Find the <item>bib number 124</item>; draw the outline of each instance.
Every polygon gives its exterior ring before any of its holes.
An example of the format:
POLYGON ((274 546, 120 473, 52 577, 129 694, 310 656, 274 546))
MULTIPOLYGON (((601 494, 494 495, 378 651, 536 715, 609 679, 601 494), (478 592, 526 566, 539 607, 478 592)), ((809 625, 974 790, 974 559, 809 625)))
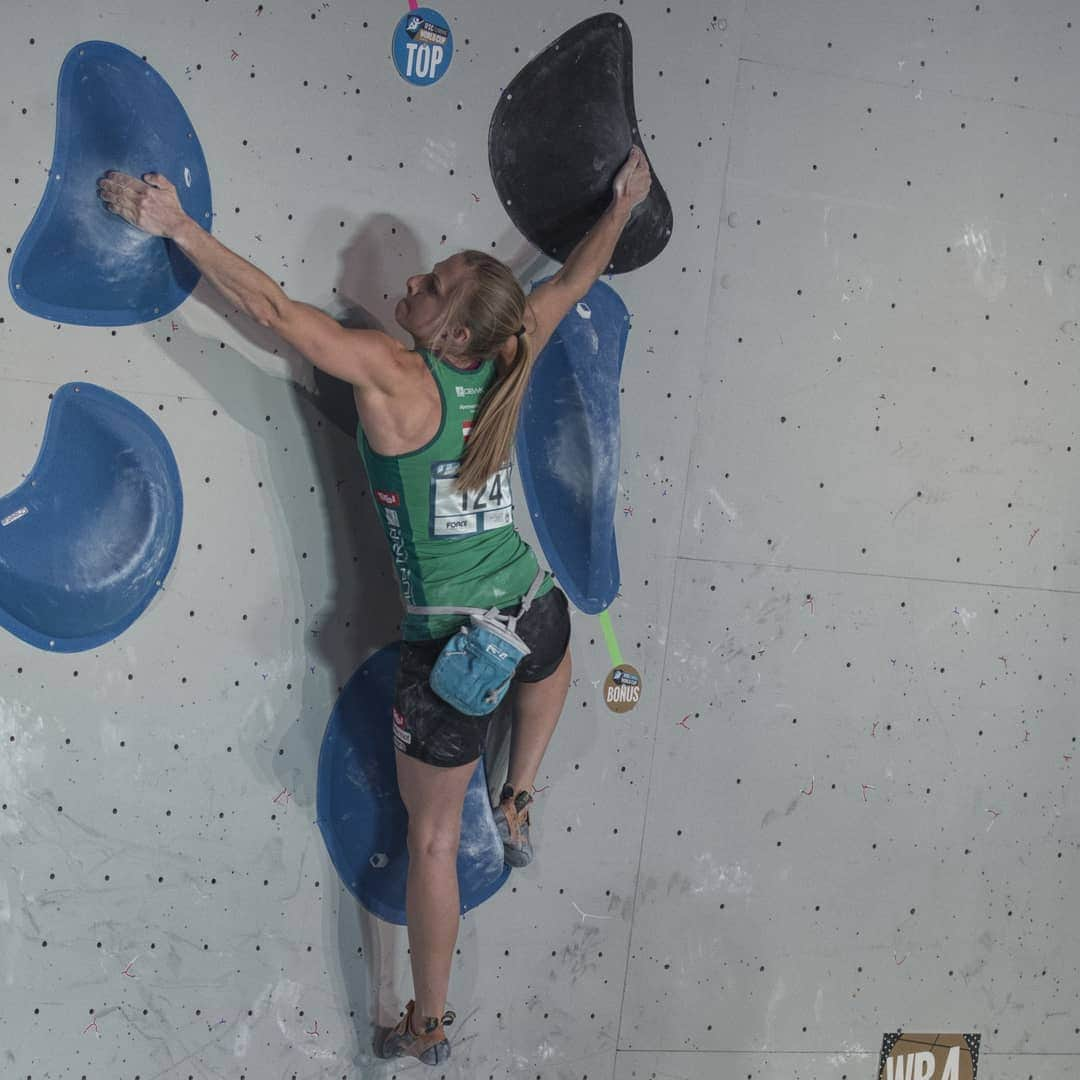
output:
POLYGON ((494 474, 483 487, 462 492, 456 489, 455 484, 459 466, 458 462, 433 463, 431 484, 432 500, 431 531, 433 537, 472 535, 513 524, 509 463, 494 474))

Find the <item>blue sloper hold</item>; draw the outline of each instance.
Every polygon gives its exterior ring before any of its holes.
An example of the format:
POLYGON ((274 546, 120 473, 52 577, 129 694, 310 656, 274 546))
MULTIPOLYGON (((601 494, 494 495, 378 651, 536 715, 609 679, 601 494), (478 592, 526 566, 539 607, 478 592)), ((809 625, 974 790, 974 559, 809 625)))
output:
POLYGON ((161 76, 133 52, 110 42, 88 41, 75 46, 64 59, 59 78, 53 159, 44 196, 16 251, 9 270, 9 288, 17 304, 27 312, 52 321, 95 326, 133 325, 161 317, 176 308, 191 292, 200 278, 196 267, 170 242, 140 231, 107 210, 98 195, 97 182, 109 169, 140 177, 147 172, 160 172, 174 183, 185 211, 209 231, 212 217, 210 183, 204 154, 183 106, 161 76))
MULTIPOLYGON (((317 774, 317 818, 329 855, 345 887, 371 914, 396 925, 406 925, 405 892, 409 858, 406 845, 408 816, 398 789, 392 729, 392 703, 400 649, 396 643, 372 655, 350 678, 333 709, 322 741, 317 774)), ((510 876, 489 801, 484 765, 480 758, 465 795, 457 867, 461 911, 463 915, 495 893, 510 876)))
POLYGON ((629 315, 617 292, 600 280, 562 321, 537 359, 521 411, 516 444, 518 464, 527 501, 542 550, 569 599, 584 613, 595 614, 606 609, 618 593, 620 578, 614 519, 618 489, 620 444, 619 381, 630 324, 629 315))
POLYGON ((53 396, 37 461, 22 484, 0 499, 0 625, 31 645, 57 653, 92 649, 118 636, 144 611, 164 582, 178 547, 182 516, 182 489, 176 462, 165 436, 149 416, 119 395, 90 383, 62 385, 53 396))

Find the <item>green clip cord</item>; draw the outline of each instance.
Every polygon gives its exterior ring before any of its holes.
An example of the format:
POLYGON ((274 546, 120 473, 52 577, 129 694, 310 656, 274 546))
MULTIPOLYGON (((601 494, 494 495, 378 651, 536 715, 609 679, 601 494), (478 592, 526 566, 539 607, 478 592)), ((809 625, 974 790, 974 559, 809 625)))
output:
POLYGON ((605 609, 598 616, 605 641, 613 667, 620 667, 624 662, 610 619, 609 609, 605 609))

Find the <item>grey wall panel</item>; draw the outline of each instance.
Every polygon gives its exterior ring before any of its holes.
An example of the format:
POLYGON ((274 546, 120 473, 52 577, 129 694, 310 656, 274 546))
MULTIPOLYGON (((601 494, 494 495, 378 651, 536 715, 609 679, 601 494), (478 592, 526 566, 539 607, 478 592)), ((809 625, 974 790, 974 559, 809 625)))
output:
POLYGON ((1064 216, 1072 151, 1056 157, 1050 131, 1066 132, 1073 121, 1013 109, 938 98, 931 108, 898 107, 906 91, 864 84, 838 115, 842 79, 746 64, 740 74, 738 119, 725 206, 726 235, 718 249, 719 285, 711 334, 720 361, 708 369, 701 407, 721 422, 699 426, 684 528, 684 551, 768 559, 864 571, 1075 588, 1076 511, 1056 494, 1069 486, 1077 467, 1073 422, 1057 405, 1077 390, 1070 331, 1080 297, 1064 216), (1048 162, 1039 180, 1014 173, 1035 158, 1048 162), (961 115, 989 135, 966 144, 961 115))
POLYGON ((812 0, 807 4, 788 0, 749 0, 747 26, 741 55, 749 59, 775 61, 786 66, 834 72, 856 80, 929 88, 953 95, 1010 102, 1058 112, 1076 113, 1075 88, 1071 73, 1080 54, 1080 20, 1068 0, 1037 0, 1033 3, 966 3, 893 5, 881 0, 863 3, 858 0, 812 0))
POLYGON ((986 590, 968 586, 689 561, 679 565, 619 1046, 629 1049, 832 1048, 859 1044, 869 1030, 939 1024, 949 1031, 971 1030, 972 1012, 991 1016, 999 1046, 1023 1048, 1037 1028, 1045 1044, 1068 1049, 1077 961, 1059 945, 1070 896, 1076 885, 1071 778, 1071 646, 1053 631, 1070 623, 1075 603, 1050 593, 1008 598, 997 615, 986 590), (950 595, 953 609, 941 610, 942 594, 950 595))

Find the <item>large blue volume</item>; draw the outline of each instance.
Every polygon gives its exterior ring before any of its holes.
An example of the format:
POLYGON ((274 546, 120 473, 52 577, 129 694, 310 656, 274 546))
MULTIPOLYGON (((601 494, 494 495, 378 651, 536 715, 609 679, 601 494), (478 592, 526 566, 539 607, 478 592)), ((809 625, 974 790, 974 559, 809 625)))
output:
POLYGON ((519 471, 538 540, 548 562, 569 599, 582 611, 593 615, 607 609, 619 591, 620 577, 614 518, 618 493, 620 446, 619 382, 630 325, 629 314, 617 292, 600 280, 562 321, 537 359, 521 411, 516 446, 519 471))
MULTIPOLYGON (((407 812, 399 794, 392 729, 392 704, 400 647, 394 644, 372 655, 350 678, 333 709, 323 740, 318 764, 317 801, 318 824, 332 862, 349 892, 372 914, 392 924, 406 925, 405 891, 409 859, 407 848, 407 812)), ((509 875, 489 801, 483 758, 479 759, 464 800, 457 868, 462 915, 499 890, 509 875)))
POLYGON ((121 396, 90 383, 63 384, 53 396, 37 461, 22 484, 0 499, 0 625, 31 645, 59 653, 92 649, 116 637, 133 623, 160 589, 178 548, 182 517, 182 489, 176 462, 165 436, 149 416, 121 396))
POLYGON ((141 58, 117 44, 89 40, 74 47, 65 58, 59 77, 53 160, 43 198, 16 251, 9 270, 9 288, 17 304, 28 312, 51 321, 94 326, 132 325, 159 318, 176 308, 196 286, 200 273, 172 243, 140 231, 107 210, 97 192, 97 181, 110 169, 139 177, 148 172, 160 172, 174 183, 185 211, 209 231, 212 221, 210 181, 202 148, 183 106, 162 77, 141 58))

